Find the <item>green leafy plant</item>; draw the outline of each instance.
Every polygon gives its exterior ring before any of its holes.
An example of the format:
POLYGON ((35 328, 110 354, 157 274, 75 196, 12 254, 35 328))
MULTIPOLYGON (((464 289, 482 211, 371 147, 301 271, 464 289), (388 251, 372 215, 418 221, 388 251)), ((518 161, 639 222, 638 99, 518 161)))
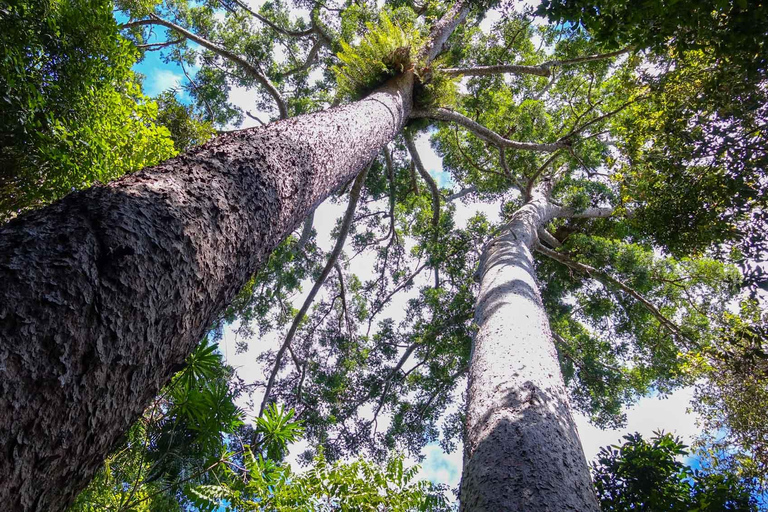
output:
POLYGON ((337 79, 338 93, 341 97, 359 98, 380 85, 389 78, 415 67, 414 58, 423 41, 418 30, 414 25, 395 22, 383 11, 377 24, 367 23, 368 32, 357 45, 353 46, 346 42, 341 42, 342 51, 337 54, 343 65, 332 67, 337 79))
POLYGON ((637 433, 624 436, 624 445, 603 447, 593 465, 594 482, 601 508, 604 512, 637 511, 748 511, 757 510, 754 500, 750 495, 749 483, 742 480, 735 474, 701 471, 684 464, 680 459, 689 456, 690 452, 680 439, 668 433, 656 432, 650 440, 646 441, 637 433))

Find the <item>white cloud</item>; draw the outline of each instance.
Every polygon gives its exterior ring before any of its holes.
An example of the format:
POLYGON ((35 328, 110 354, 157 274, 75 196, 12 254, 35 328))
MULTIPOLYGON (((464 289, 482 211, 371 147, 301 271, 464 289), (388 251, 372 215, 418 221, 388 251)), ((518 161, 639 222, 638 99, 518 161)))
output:
POLYGON ((653 435, 654 431, 661 430, 679 435, 688 445, 700 432, 696 425, 697 415, 688 412, 689 405, 693 396, 693 388, 689 387, 678 390, 666 398, 654 397, 641 398, 635 405, 627 410, 627 426, 622 429, 601 430, 590 424, 585 416, 578 414, 575 418, 587 460, 592 461, 602 446, 623 443, 621 437, 629 433, 639 432, 646 439, 653 435))
POLYGON ((183 96, 184 92, 181 88, 182 83, 184 78, 182 74, 176 73, 167 69, 156 68, 147 74, 144 84, 144 91, 147 96, 153 97, 169 89, 177 89, 180 96, 183 96))

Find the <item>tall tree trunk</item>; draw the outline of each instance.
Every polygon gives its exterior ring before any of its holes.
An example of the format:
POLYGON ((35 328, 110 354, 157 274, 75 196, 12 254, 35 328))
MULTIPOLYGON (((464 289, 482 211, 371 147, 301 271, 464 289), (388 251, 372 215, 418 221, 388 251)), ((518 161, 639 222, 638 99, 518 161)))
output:
POLYGON ((549 184, 535 190, 530 201, 516 212, 500 237, 486 247, 479 270, 480 290, 476 307, 476 319, 479 329, 474 339, 469 372, 464 460, 460 499, 462 511, 514 512, 565 511, 593 512, 599 510, 581 444, 572 418, 556 352, 536 281, 531 251, 537 240, 537 229, 547 223, 558 211, 547 199, 549 184))
POLYGON ((412 74, 397 77, 364 100, 323 112, 280 121, 264 127, 228 133, 191 152, 109 184, 76 193, 44 209, 18 218, 0 229, 0 508, 13 511, 62 510, 87 483, 109 452, 186 357, 227 304, 272 251, 318 203, 365 167, 403 127, 412 108, 412 74))

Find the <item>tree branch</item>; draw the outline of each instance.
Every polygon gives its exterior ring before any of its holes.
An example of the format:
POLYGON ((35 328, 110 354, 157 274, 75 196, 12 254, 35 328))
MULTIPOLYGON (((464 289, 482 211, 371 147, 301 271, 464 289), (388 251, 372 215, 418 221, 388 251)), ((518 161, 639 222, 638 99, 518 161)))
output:
POLYGON ((252 16, 260 21, 279 34, 289 37, 307 37, 315 33, 315 27, 310 27, 309 29, 298 31, 293 31, 282 28, 267 18, 251 9, 249 6, 240 0, 231 0, 237 5, 247 12, 252 16))
POLYGON ((639 96, 615 109, 590 120, 582 125, 574 128, 567 134, 560 139, 568 139, 582 132, 587 128, 592 125, 609 118, 619 113, 629 106, 637 102, 647 98, 644 94, 643 96, 639 96))
POLYGON ((395 228, 395 210, 396 196, 395 198, 396 191, 394 171, 394 165, 391 154, 388 148, 385 146, 384 151, 385 161, 390 189, 389 194, 389 207, 390 227, 388 236, 395 236, 396 233, 395 228))
POLYGON ((542 152, 553 152, 559 149, 567 147, 569 144, 566 140, 562 140, 552 143, 533 143, 513 141, 505 138, 493 131, 465 116, 457 112, 443 108, 436 108, 427 110, 414 109, 411 114, 411 118, 427 118, 457 123, 475 134, 482 139, 502 147, 521 150, 526 150, 542 152))
POLYGON ((683 340, 696 344, 696 343, 683 333, 677 325, 661 313, 658 308, 641 294, 618 279, 605 272, 588 265, 573 260, 566 255, 555 251, 538 244, 536 250, 540 253, 573 269, 597 280, 609 287, 617 288, 626 293, 632 297, 641 304, 654 316, 665 329, 675 336, 683 340))
POLYGON ((352 338, 352 325, 350 319, 347 303, 343 275, 341 266, 337 260, 333 267, 336 269, 338 276, 340 290, 339 292, 342 304, 343 314, 346 324, 348 337, 352 338))
POLYGON ((289 118, 286 104, 280 93, 266 76, 256 67, 249 62, 244 58, 172 22, 159 17, 151 13, 147 19, 134 21, 121 25, 121 28, 129 28, 138 26, 155 25, 162 26, 176 32, 181 35, 218 55, 240 66, 247 74, 253 78, 266 89, 269 95, 274 99, 277 104, 281 119, 289 118))
POLYGON ((305 246, 308 242, 311 236, 313 227, 314 215, 314 210, 309 213, 309 214, 305 219, 303 225, 302 231, 296 247, 296 252, 302 251, 305 246))
POLYGON ((561 242, 544 228, 543 227, 536 230, 540 240, 545 242, 551 247, 555 249, 559 248, 563 245, 561 242))
POLYGON ((558 66, 564 66, 606 59, 615 57, 631 51, 631 47, 613 52, 586 56, 565 60, 557 60, 549 61, 539 65, 527 65, 507 64, 484 66, 445 68, 441 71, 450 76, 487 76, 497 74, 503 74, 507 73, 519 75, 532 75, 546 77, 550 77, 552 73, 551 68, 558 66))
MULTIPOLYGON (((433 232, 432 234, 433 244, 437 244, 439 232, 440 202, 440 195, 438 187, 436 183, 424 166, 421 160, 410 132, 407 131, 403 133, 406 145, 417 170, 427 184, 432 196, 432 207, 433 211, 432 220, 433 232)), ((439 280, 438 265, 434 264, 433 267, 435 271, 435 288, 439 288, 439 280)))
MULTIPOLYGON (((385 385, 378 403, 377 408, 372 418, 368 423, 368 426, 375 421, 385 401, 387 393, 388 393, 392 383, 392 381, 395 376, 402 368, 407 361, 418 346, 418 343, 414 343, 408 347, 408 348, 401 357, 396 366, 392 370, 385 381, 385 385)), ((371 397, 370 392, 364 401, 371 397)))
POLYGON ((613 207, 600 207, 588 208, 578 211, 574 208, 570 207, 561 207, 555 216, 563 218, 584 218, 588 219, 603 218, 608 218, 615 214, 615 210, 613 207))
POLYGON ((545 77, 549 77, 551 74, 549 67, 508 64, 496 65, 467 67, 445 68, 441 71, 449 76, 455 77, 460 76, 485 76, 509 73, 519 75, 533 75, 545 77))
POLYGON ((380 313, 383 308, 393 296, 408 285, 427 265, 426 262, 420 266, 409 276, 405 279, 383 299, 379 305, 374 308, 369 317, 368 325, 367 329, 366 336, 370 334, 371 325, 373 320, 378 313, 380 313))
POLYGON ((304 63, 303 64, 283 73, 279 74, 282 79, 297 73, 301 73, 307 71, 312 65, 316 59, 319 52, 321 48, 325 45, 322 38, 318 37, 318 38, 313 45, 310 50, 304 63))
POLYGON ((456 0, 453 4, 437 22, 433 24, 428 37, 427 42, 420 51, 416 59, 417 61, 424 60, 427 65, 431 63, 437 56, 441 52, 444 45, 457 26, 464 20, 469 12, 469 0, 456 0))
POLYGON ((141 44, 136 45, 137 48, 149 51, 154 51, 158 49, 177 44, 183 42, 184 38, 175 39, 170 41, 162 42, 155 43, 141 44))
MULTIPOLYGON (((301 321, 306 314, 314 299, 336 263, 341 253, 351 226, 358 200, 370 165, 358 175, 350 192, 348 206, 341 224, 340 232, 333 249, 323 270, 293 321, 284 341, 277 354, 273 368, 269 378, 258 416, 262 416, 269 399, 284 353, 289 348, 301 321)), ((298 360, 294 360, 298 369, 302 366, 298 360)))
POLYGON ((446 202, 451 202, 455 200, 460 199, 472 193, 477 192, 476 186, 472 185, 472 186, 464 188, 455 193, 448 195, 445 199, 446 202))
POLYGON ((539 168, 529 180, 526 186, 524 193, 524 197, 526 202, 530 199, 533 189, 537 180, 555 159, 559 155, 555 151, 539 168))
POLYGON ((425 168, 416 148, 411 134, 405 131, 404 136, 405 142, 416 168, 421 176, 427 184, 432 196, 432 206, 433 212, 432 223, 434 230, 434 235, 436 239, 439 224, 440 208, 440 196, 438 187, 435 181, 425 168))

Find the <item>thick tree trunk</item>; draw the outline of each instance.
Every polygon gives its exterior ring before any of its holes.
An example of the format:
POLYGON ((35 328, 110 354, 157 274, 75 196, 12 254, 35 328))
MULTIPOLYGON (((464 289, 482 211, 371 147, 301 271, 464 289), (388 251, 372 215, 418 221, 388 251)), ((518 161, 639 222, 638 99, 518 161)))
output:
POLYGON ((364 100, 324 112, 280 121, 266 127, 228 133, 189 153, 111 183, 74 194, 42 210, 25 215, 0 228, 0 508, 13 511, 62 510, 87 483, 112 448, 198 342, 220 312, 275 247, 299 224, 310 210, 366 166, 401 129, 411 111, 412 74, 396 78, 364 100))
POLYGON ((599 510, 592 486, 588 468, 571 414, 557 356, 535 277, 531 251, 537 239, 537 229, 547 223, 556 213, 556 208, 547 202, 547 185, 537 189, 528 203, 515 213, 502 235, 485 249, 480 268, 480 290, 476 307, 476 321, 480 328, 474 339, 469 374, 464 461, 460 500, 462 511, 514 512, 564 511, 595 512, 599 510))

